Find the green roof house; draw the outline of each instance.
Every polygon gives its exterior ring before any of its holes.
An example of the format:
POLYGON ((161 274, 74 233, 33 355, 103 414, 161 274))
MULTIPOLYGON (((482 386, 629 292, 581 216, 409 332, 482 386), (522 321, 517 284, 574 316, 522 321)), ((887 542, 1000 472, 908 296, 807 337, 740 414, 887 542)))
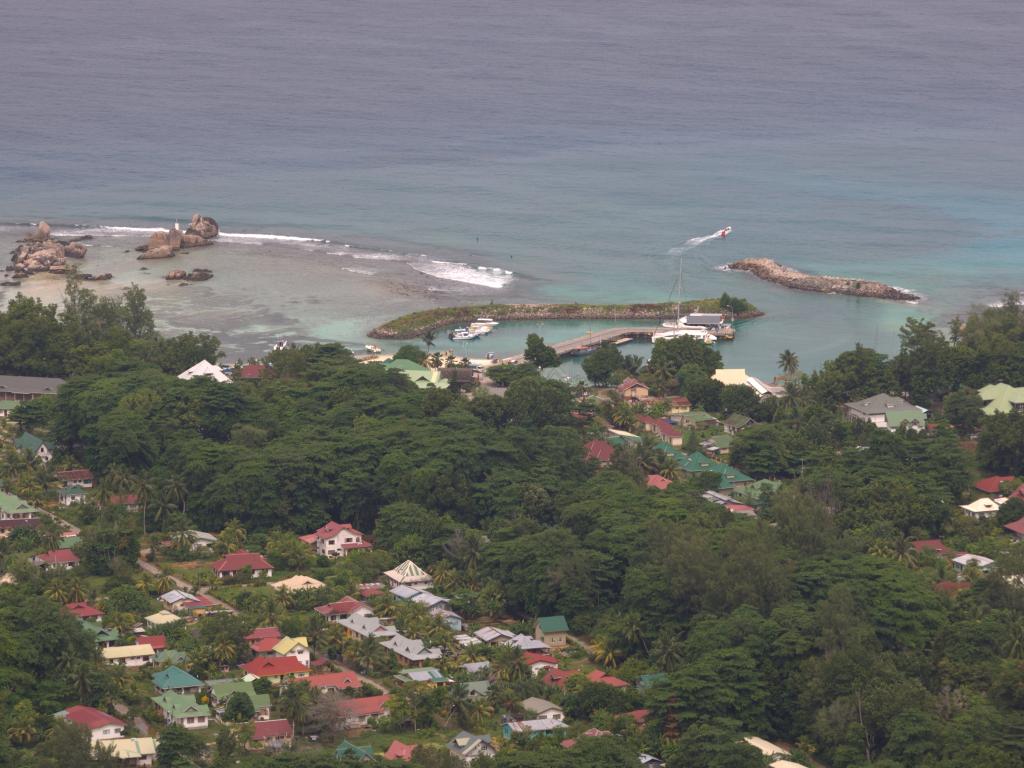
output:
POLYGON ((449 385, 448 380, 444 378, 439 370, 427 368, 405 359, 396 358, 382 364, 387 368, 400 371, 407 377, 420 389, 430 388, 447 389, 449 385))
POLYGON ((166 669, 157 672, 152 675, 153 684, 160 691, 172 691, 180 694, 189 693, 197 693, 205 687, 204 682, 176 666, 171 666, 166 669))
POLYGON ((0 418, 6 419, 9 418, 14 409, 19 405, 19 402, 14 400, 0 400, 0 418))
POLYGON ((19 497, 4 491, 0 491, 0 519, 28 519, 40 516, 39 510, 34 507, 19 497))
POLYGON ((81 625, 83 629, 92 634, 96 645, 101 648, 113 646, 120 641, 120 637, 119 633, 116 629, 103 626, 97 622, 81 620, 81 625))
POLYGON ((15 447, 30 454, 33 459, 37 459, 46 465, 53 457, 53 451, 52 446, 42 439, 28 432, 23 432, 14 442, 15 447))
POLYGON ((244 694, 248 696, 253 705, 257 718, 269 718, 271 706, 270 694, 256 693, 252 682, 239 679, 229 679, 227 680, 207 681, 207 685, 210 689, 211 702, 217 711, 222 712, 231 696, 235 694, 244 694))
POLYGON ((553 648, 565 647, 568 643, 569 628, 565 617, 561 615, 541 617, 536 620, 534 638, 553 648))
POLYGON ((207 728, 209 724, 210 710, 206 704, 199 704, 193 695, 182 694, 169 691, 159 696, 150 698, 161 712, 167 724, 177 724, 187 729, 198 729, 207 728))
POLYGON ((372 746, 358 746, 344 739, 335 751, 335 758, 340 759, 350 755, 362 761, 368 761, 373 760, 373 750, 372 746))
POLYGON ((978 393, 985 403, 982 410, 987 415, 1024 411, 1024 387, 1013 387, 1001 382, 996 384, 987 385, 979 389, 978 393))

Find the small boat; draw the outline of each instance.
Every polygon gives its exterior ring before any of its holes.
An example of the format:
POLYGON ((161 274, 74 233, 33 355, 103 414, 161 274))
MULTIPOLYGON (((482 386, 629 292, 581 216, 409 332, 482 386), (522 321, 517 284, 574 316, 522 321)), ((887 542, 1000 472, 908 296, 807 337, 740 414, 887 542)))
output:
POLYGON ((376 345, 371 344, 367 344, 363 347, 368 353, 373 354, 380 354, 383 352, 382 348, 376 345))
POLYGON ((468 330, 464 329, 459 329, 450 333, 450 339, 454 341, 468 341, 477 339, 479 335, 468 330))
POLYGON ((475 319, 475 324, 487 325, 491 326, 495 326, 499 324, 499 322, 487 317, 484 317, 475 319))

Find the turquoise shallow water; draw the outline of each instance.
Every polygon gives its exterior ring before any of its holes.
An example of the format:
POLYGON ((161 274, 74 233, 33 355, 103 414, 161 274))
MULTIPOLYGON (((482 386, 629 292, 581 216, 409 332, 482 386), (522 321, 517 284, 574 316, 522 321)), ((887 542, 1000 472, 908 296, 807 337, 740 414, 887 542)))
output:
MULTIPOLYGON (((319 0, 279 6, 250 0, 139 2, 127 6, 48 0, 45 25, 28 3, 6 9, 0 40, 0 222, 55 221, 65 225, 164 225, 200 209, 218 218, 227 232, 288 234, 330 239, 330 246, 254 239, 180 257, 174 266, 211 266, 218 276, 207 285, 178 289, 159 280, 166 263, 145 274, 123 251, 145 235, 98 238, 89 269, 116 273, 114 286, 136 279, 148 287, 165 328, 215 330, 235 354, 262 351, 275 337, 338 339, 355 345, 375 322, 424 305, 483 300, 665 300, 676 269, 665 253, 674 244, 731 223, 734 237, 693 250, 687 260, 686 295, 742 294, 768 313, 723 349, 729 362, 768 376, 780 349, 790 347, 810 366, 860 341, 892 352, 898 326, 910 311, 940 320, 1020 286, 1020 261, 1024 246, 1024 96, 1022 83, 1024 7, 1013 0, 916 4, 732 0, 483 4, 461 0, 422 4, 393 0, 364 4, 319 0), (920 291, 926 298, 916 307, 787 291, 712 268, 744 256, 769 256, 809 271, 873 278, 920 291), (498 288, 451 280, 458 262, 515 273, 498 288), (403 257, 395 261, 354 258, 345 243, 403 257)), ((0 246, 7 246, 23 228, 0 228, 0 246)), ((51 296, 55 288, 34 277, 30 291, 51 296)))

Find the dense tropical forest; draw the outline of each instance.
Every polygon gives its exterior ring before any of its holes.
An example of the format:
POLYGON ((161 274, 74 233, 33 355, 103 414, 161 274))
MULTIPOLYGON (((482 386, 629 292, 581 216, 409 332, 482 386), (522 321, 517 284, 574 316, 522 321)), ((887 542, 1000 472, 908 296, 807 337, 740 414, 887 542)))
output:
MULTIPOLYGON (((456 730, 495 731, 520 699, 542 696, 562 706, 579 742, 569 750, 550 737, 508 739, 474 766, 638 766, 637 753, 656 755, 672 768, 754 768, 768 759, 741 739, 754 735, 788 744, 794 760, 837 768, 1024 767, 1024 551, 1001 527, 1024 514, 1024 502, 1012 498, 993 518, 975 519, 959 512, 978 477, 1024 475, 1024 413, 985 415, 977 388, 997 382, 1024 386, 1024 310, 1015 297, 941 328, 909 318, 892 359, 860 345, 804 376, 793 353, 781 361, 786 396, 765 399, 712 378, 722 361, 715 350, 688 339, 658 344, 647 361, 605 346, 583 363, 593 387, 571 387, 541 374, 556 362, 534 338, 528 364, 493 371, 502 393, 417 387, 398 370, 360 362, 338 344, 312 345, 270 353, 265 375, 253 381, 180 380, 176 375, 202 358, 217 359, 218 341, 206 335, 160 336, 140 288, 115 299, 101 299, 71 280, 63 309, 18 296, 0 316, 0 373, 65 377, 58 394, 21 404, 6 427, 0 479, 6 490, 41 507, 51 504, 55 469, 85 466, 99 481, 86 500, 60 512, 79 528, 76 571, 41 571, 30 556, 54 547, 60 531, 50 523, 0 539, 0 570, 13 578, 0 586, 0 766, 121 765, 52 714, 76 703, 119 711, 123 720, 148 718, 149 676, 102 663, 93 639, 61 604, 88 600, 104 607, 106 625, 128 632, 174 583, 139 571, 139 553, 197 585, 216 583, 207 561, 192 562, 190 530, 214 532, 218 553, 243 548, 265 554, 279 572, 314 576, 324 587, 285 599, 261 584, 218 584, 212 593, 238 609, 167 630, 168 642, 188 656, 187 671, 205 680, 248 659, 247 632, 273 622, 374 679, 388 679, 399 667, 369 647, 355 647, 319 622, 312 606, 341 598, 408 558, 423 567, 469 625, 498 622, 531 634, 535 617, 562 615, 582 644, 567 653, 582 670, 601 669, 630 684, 620 689, 581 678, 555 690, 529 674, 518 656, 501 648, 466 652, 435 619, 383 601, 377 609, 445 647, 441 670, 456 677, 466 660, 489 659, 493 673, 487 698, 468 702, 462 686, 393 689, 395 704, 377 729, 388 738, 419 739, 412 766, 462 765, 441 746, 456 730), (648 436, 618 445, 606 466, 586 459, 584 445, 614 428, 634 432, 644 408, 624 402, 613 388, 630 375, 659 395, 683 397, 710 414, 747 414, 755 423, 734 437, 729 462, 756 480, 772 480, 753 515, 738 515, 705 498, 705 477, 678 471, 648 436), (887 430, 843 418, 841 404, 884 391, 929 409, 928 428, 887 430), (350 523, 373 539, 373 549, 328 561, 297 540, 330 520, 350 523), (988 573, 973 568, 958 580, 948 560, 912 545, 930 539, 995 560, 988 573), (22 429, 43 436, 55 446, 55 461, 43 466, 8 444, 22 429), (648 486, 651 473, 673 480, 663 491, 648 486), (580 738, 583 727, 609 731, 606 738, 580 738), (644 724, 621 715, 648 709, 644 724), (113 500, 134 495, 131 509, 113 500)), ((275 768, 358 764, 310 740, 275 754, 244 750, 244 735, 225 727, 209 738, 161 723, 157 765, 275 768)), ((274 707, 306 734, 329 728, 317 701, 290 685, 274 691, 274 707)))

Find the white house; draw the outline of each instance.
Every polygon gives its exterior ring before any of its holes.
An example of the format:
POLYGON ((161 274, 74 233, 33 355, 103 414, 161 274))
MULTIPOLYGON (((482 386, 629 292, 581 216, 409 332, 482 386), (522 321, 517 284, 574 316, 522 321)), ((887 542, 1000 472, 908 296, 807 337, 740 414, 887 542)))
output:
POLYGON ((405 585, 421 589, 428 589, 434 585, 431 575, 410 560, 408 560, 383 574, 393 587, 405 585))
POLYGON ((534 716, 535 719, 551 719, 559 721, 564 721, 564 712, 561 707, 547 700, 536 697, 530 697, 521 701, 520 704, 524 711, 534 716))
POLYGON ((1001 505, 998 501, 987 497, 983 497, 965 505, 960 505, 960 508, 966 515, 975 519, 983 519, 992 517, 997 513, 1001 505))
POLYGON ((100 741, 121 738, 126 724, 121 720, 93 707, 79 705, 75 705, 56 713, 55 717, 83 726, 90 731, 91 738, 93 745, 100 741))
POLYGON ((149 643, 123 646, 112 646, 101 649, 102 658, 109 663, 127 667, 139 667, 150 663, 155 655, 155 651, 149 643))
POLYGON ((961 575, 972 565, 976 566, 983 572, 988 572, 994 563, 994 560, 984 556, 967 553, 964 553, 952 559, 953 566, 957 573, 961 575))
POLYGON ((210 378, 221 383, 226 383, 231 381, 230 377, 225 374, 220 368, 204 359, 177 376, 183 380, 190 380, 203 377, 210 378))
POLYGON ((112 748, 113 756, 126 765, 141 768, 146 768, 153 765, 156 753, 156 740, 152 737, 136 737, 134 738, 122 738, 106 742, 104 746, 112 748))
POLYGON ((372 549, 372 544, 365 540, 364 534, 356 530, 351 524, 331 521, 312 533, 298 537, 304 542, 314 547, 317 554, 330 558, 343 557, 355 550, 367 550, 372 549))
POLYGON ((905 425, 912 429, 919 431, 924 428, 928 410, 914 405, 901 397, 881 393, 865 399, 843 404, 843 413, 848 419, 868 422, 877 427, 894 431, 901 426, 905 425))
POLYGON ((420 665, 425 661, 433 661, 440 660, 442 656, 441 646, 427 647, 422 640, 409 638, 397 633, 392 637, 380 642, 381 645, 391 651, 411 665, 420 665))

